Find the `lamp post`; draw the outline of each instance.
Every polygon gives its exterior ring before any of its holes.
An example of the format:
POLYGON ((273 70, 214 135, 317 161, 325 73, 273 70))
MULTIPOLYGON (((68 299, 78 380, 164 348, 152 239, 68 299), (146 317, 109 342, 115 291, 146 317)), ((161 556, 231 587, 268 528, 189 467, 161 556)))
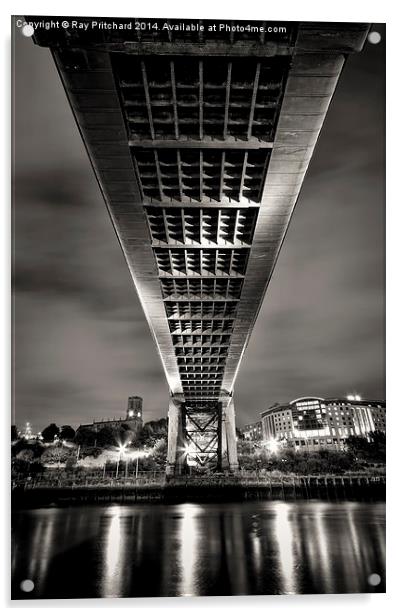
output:
POLYGON ((118 478, 119 468, 121 458, 124 454, 126 450, 126 445, 120 445, 118 449, 119 455, 117 460, 116 469, 116 478, 118 478))
POLYGON ((139 455, 137 452, 136 461, 136 468, 135 477, 137 483, 138 473, 139 459, 139 455))

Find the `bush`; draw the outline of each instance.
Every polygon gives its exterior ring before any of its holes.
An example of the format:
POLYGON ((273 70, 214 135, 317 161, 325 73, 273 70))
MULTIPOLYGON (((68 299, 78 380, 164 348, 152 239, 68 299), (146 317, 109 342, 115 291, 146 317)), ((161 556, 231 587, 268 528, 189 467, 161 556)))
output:
POLYGON ((31 463, 34 459, 34 454, 32 450, 30 449, 22 449, 16 456, 17 459, 25 461, 31 463))
POLYGON ((44 450, 44 446, 40 442, 28 443, 24 440, 19 440, 12 446, 11 451, 13 457, 17 456, 19 452, 26 450, 32 451, 35 458, 40 458, 44 450))
POLYGON ((92 457, 95 459, 99 457, 104 451, 105 450, 101 447, 82 447, 80 451, 80 457, 92 457))
POLYGON ((69 455, 71 456, 66 459, 65 466, 66 470, 71 470, 76 467, 77 461, 76 456, 74 455, 69 455))
POLYGON ((356 461, 351 453, 326 449, 311 452, 307 451, 296 451, 292 448, 283 449, 274 455, 260 448, 255 450, 253 454, 244 454, 239 455, 239 463, 241 467, 246 470, 259 470, 278 471, 282 473, 311 474, 335 474, 342 473, 356 467, 356 461))
POLYGON ((14 458, 12 461, 12 476, 19 475, 29 476, 33 476, 39 473, 42 473, 44 469, 41 463, 35 460, 32 463, 24 459, 14 458))
POLYGON ((41 462, 47 465, 62 464, 66 463, 67 459, 71 457, 72 455, 71 449, 69 448, 58 445, 48 447, 44 452, 41 457, 41 462))

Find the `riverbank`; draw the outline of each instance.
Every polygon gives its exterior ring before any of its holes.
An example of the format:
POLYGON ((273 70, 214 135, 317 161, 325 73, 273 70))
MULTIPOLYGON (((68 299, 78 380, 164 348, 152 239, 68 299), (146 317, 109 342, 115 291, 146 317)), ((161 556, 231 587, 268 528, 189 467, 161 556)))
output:
POLYGON ((318 499, 339 500, 385 500, 385 492, 386 484, 384 476, 327 476, 308 476, 249 479, 242 477, 230 476, 201 478, 197 477, 180 477, 167 481, 158 477, 146 483, 133 480, 108 480, 103 482, 79 484, 60 481, 52 483, 31 482, 27 481, 14 486, 12 492, 12 508, 40 507, 52 505, 61 506, 80 504, 147 502, 177 503, 184 502, 222 502, 266 499, 277 500, 318 499))

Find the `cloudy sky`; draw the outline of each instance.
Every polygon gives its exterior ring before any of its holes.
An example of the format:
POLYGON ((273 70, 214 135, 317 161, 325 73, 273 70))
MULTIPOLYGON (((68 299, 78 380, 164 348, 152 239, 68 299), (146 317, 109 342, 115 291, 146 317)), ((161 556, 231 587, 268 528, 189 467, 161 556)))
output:
MULTIPOLYGON (((166 415, 168 392, 161 364, 50 54, 17 32, 14 48, 15 109, 15 419, 18 425, 30 420, 38 431, 52 421, 76 425, 94 418, 119 416, 124 412, 128 395, 135 394, 144 397, 145 420, 166 415)), ((384 116, 385 46, 383 26, 377 27, 384 37, 380 45, 367 44, 363 52, 350 58, 342 75, 310 167, 284 245, 238 377, 235 398, 239 426, 258 418, 258 413, 274 402, 284 402, 304 395, 339 396, 356 391, 365 397, 384 398, 384 116)))

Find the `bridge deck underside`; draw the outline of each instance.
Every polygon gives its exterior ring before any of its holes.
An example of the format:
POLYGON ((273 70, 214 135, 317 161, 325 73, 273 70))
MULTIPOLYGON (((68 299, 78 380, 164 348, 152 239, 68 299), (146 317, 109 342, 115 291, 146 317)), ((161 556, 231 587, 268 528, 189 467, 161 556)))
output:
POLYGON ((186 401, 220 398, 227 359, 255 229, 290 60, 289 55, 260 58, 140 58, 117 53, 111 60, 130 146, 130 151, 146 218, 170 335, 180 381, 180 389, 186 401))

